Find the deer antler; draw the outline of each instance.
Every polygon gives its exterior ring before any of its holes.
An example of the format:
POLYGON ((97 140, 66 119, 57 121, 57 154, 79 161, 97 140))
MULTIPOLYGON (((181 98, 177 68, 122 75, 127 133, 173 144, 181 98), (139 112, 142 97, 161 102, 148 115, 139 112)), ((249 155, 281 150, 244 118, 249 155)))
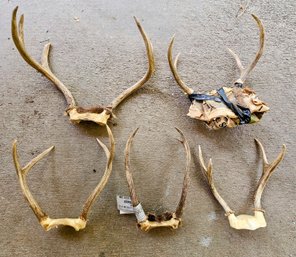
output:
POLYGON ((51 44, 49 43, 45 45, 42 55, 42 59, 41 64, 37 62, 34 58, 30 56, 26 49, 24 39, 24 15, 21 15, 18 25, 16 19, 18 7, 13 10, 12 21, 12 37, 15 44, 19 52, 25 61, 36 70, 41 73, 53 83, 63 94, 65 98, 69 108, 74 108, 76 105, 74 98, 71 93, 67 88, 53 73, 49 67, 48 62, 48 56, 51 44))
POLYGON ((262 175, 258 183, 258 186, 255 195, 254 200, 254 204, 255 210, 259 210, 258 211, 262 210, 261 201, 262 194, 267 183, 271 175, 279 164, 283 159, 286 151, 286 146, 287 145, 283 144, 282 149, 277 158, 270 164, 269 163, 267 159, 265 151, 263 146, 259 140, 255 138, 255 141, 258 145, 262 153, 263 161, 263 168, 262 175))
POLYGON ((234 213, 234 212, 228 205, 220 195, 217 190, 214 184, 213 179, 213 168, 212 159, 210 159, 207 167, 206 168, 205 162, 203 158, 201 147, 200 145, 199 147, 199 158, 202 169, 203 174, 207 180, 208 183, 213 194, 216 199, 220 204, 223 208, 227 216, 228 215, 234 213))
POLYGON ((101 125, 105 125, 110 117, 112 117, 112 111, 126 98, 145 84, 149 80, 153 73, 155 68, 153 52, 153 47, 147 35, 139 22, 135 17, 135 21, 145 43, 149 65, 146 73, 140 80, 120 94, 119 96, 115 98, 109 106, 105 107, 100 106, 89 108, 78 107, 73 96, 69 90, 54 74, 50 68, 49 63, 49 55, 51 44, 49 43, 45 45, 43 51, 41 59, 41 63, 38 63, 27 51, 25 47, 23 27, 24 25, 24 15, 21 15, 18 25, 17 22, 17 13, 18 7, 16 7, 13 12, 12 19, 12 38, 19 52, 25 61, 31 66, 50 80, 63 94, 68 105, 67 112, 71 121, 77 123, 81 121, 91 121, 101 125))
POLYGON ((145 84, 150 78, 155 70, 155 64, 153 52, 153 48, 152 44, 143 28, 140 23, 136 17, 134 17, 137 26, 143 38, 146 47, 148 60, 148 69, 145 75, 137 82, 132 86, 123 92, 116 98, 112 101, 111 106, 111 108, 115 109, 119 104, 131 94, 137 90, 145 84))
POLYGON ((29 188, 27 184, 26 177, 27 173, 31 170, 36 163, 42 159, 54 149, 54 145, 46 150, 30 161, 26 166, 22 168, 19 162, 17 151, 17 141, 15 140, 13 144, 13 158, 22 191, 25 198, 29 203, 30 206, 42 227, 47 231, 54 227, 56 227, 60 225, 73 227, 77 231, 85 228, 87 221, 87 217, 90 211, 92 205, 107 183, 111 173, 112 169, 112 163, 114 156, 114 151, 115 145, 113 136, 110 129, 107 124, 106 126, 109 137, 110 143, 110 151, 98 138, 97 140, 100 145, 103 149, 105 153, 108 160, 106 166, 104 174, 97 186, 93 191, 86 201, 84 205, 83 209, 79 218, 65 218, 51 219, 41 208, 37 202, 32 195, 29 188))
POLYGON ((171 40, 169 44, 168 53, 168 55, 167 55, 170 68, 173 75, 176 81, 185 94, 192 95, 194 92, 195 91, 185 84, 185 83, 181 78, 181 77, 178 72, 177 67, 178 61, 180 54, 179 52, 173 62, 172 52, 173 44, 175 39, 175 35, 174 35, 171 40))
POLYGON ((208 128, 215 130, 226 127, 232 128, 239 125, 258 122, 269 109, 267 105, 263 101, 259 100, 255 92, 250 88, 243 88, 243 85, 248 75, 256 65, 263 53, 264 47, 264 28, 260 20, 257 16, 253 15, 252 16, 257 22, 260 32, 260 46, 255 58, 247 68, 244 68, 238 56, 233 51, 229 49, 230 52, 235 58, 237 65, 241 72, 240 78, 234 83, 235 87, 222 87, 216 90, 213 90, 205 94, 203 93, 195 93, 193 89, 186 85, 179 74, 177 68, 179 53, 173 62, 172 51, 174 40, 174 35, 169 43, 168 52, 168 62, 173 75, 177 83, 184 93, 187 94, 192 103, 189 110, 188 116, 205 122, 208 128))
MULTIPOLYGON (((252 16, 255 20, 256 21, 259 28, 260 34, 260 39, 259 50, 258 50, 254 59, 251 63, 247 68, 244 68, 240 59, 236 53, 232 50, 228 48, 229 51, 235 59, 238 67, 241 73, 240 78, 236 80, 235 84, 240 84, 242 85, 245 81, 248 75, 255 67, 262 55, 264 50, 264 42, 265 36, 264 27, 261 21, 256 15, 252 14, 252 16)), ((193 94, 194 90, 189 87, 184 83, 179 74, 177 68, 178 59, 180 55, 180 53, 178 54, 173 62, 172 54, 172 50, 175 36, 173 36, 169 44, 168 53, 168 60, 170 68, 176 81, 181 88, 184 92, 185 93, 189 95, 193 94)))
POLYGON ((206 178, 212 192, 217 201, 218 201, 225 211, 229 221, 231 227, 236 229, 240 229, 255 230, 261 227, 266 227, 266 223, 263 210, 261 204, 261 198, 263 191, 270 176, 280 162, 283 160, 286 149, 285 145, 282 146, 282 150, 276 159, 270 164, 268 163, 264 149, 261 143, 256 139, 255 140, 259 146, 262 152, 263 158, 263 172, 258 184, 254 199, 254 216, 248 215, 244 215, 235 216, 234 212, 220 195, 217 190, 213 182, 213 167, 211 158, 209 162, 208 167, 206 167, 202 154, 201 148, 199 145, 199 157, 202 171, 206 178))
POLYGON ((134 208, 140 229, 146 232, 154 228, 161 227, 169 227, 173 229, 177 229, 180 225, 187 194, 190 179, 189 175, 191 158, 190 148, 188 143, 183 133, 180 129, 176 128, 181 136, 181 140, 179 140, 183 145, 185 149, 186 153, 186 168, 183 183, 182 191, 179 203, 177 207, 175 212, 166 212, 161 215, 157 215, 151 214, 146 215, 137 197, 132 175, 130 167, 130 148, 133 140, 139 128, 137 128, 131 135, 128 140, 126 144, 125 153, 125 160, 126 176, 130 193, 132 204, 134 208))
POLYGON ((262 55, 264 50, 264 44, 265 36, 264 27, 261 21, 256 15, 252 14, 252 16, 255 20, 259 28, 260 34, 260 39, 259 48, 254 59, 247 68, 244 68, 240 59, 236 53, 232 50, 228 48, 229 51, 235 59, 238 67, 241 73, 239 79, 238 78, 235 82, 235 84, 242 86, 246 79, 249 74, 255 67, 262 55))

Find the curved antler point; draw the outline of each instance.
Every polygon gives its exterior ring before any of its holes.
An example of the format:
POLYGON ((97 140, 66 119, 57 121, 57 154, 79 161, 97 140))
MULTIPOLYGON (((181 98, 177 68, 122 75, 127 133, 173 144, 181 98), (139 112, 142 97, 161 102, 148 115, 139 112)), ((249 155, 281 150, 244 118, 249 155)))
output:
POLYGON ((174 33, 171 39, 169 44, 170 48, 172 48, 175 38, 175 34, 174 33))
POLYGON ((138 27, 142 27, 141 26, 140 22, 136 16, 133 16, 134 19, 138 27))
POLYGON ((174 127, 177 131, 182 133, 180 129, 179 128, 175 126, 176 127, 174 127))
POLYGON ((13 10, 13 12, 15 15, 18 10, 19 6, 16 6, 13 10))
POLYGON ((139 127, 137 127, 134 131, 131 136, 131 138, 132 140, 137 133, 139 129, 139 127))

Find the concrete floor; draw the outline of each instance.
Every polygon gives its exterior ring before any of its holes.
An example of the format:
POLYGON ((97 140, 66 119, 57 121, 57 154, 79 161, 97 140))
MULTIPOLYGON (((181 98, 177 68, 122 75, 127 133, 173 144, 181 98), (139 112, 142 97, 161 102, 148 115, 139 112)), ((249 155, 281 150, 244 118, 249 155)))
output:
POLYGON ((1 138, 0 142, 1 162, 0 180, 1 185, 0 210, 1 227, 0 240, 0 256, 229 256, 296 256, 295 145, 295 101, 296 53, 295 48, 296 2, 292 0, 284 1, 251 1, 248 12, 239 19, 235 17, 241 1, 204 0, 168 1, 80 1, 76 0, 16 1, 0 2, 0 36, 1 138), (51 64, 55 73, 69 88, 80 105, 85 106, 110 103, 114 97, 140 78, 146 70, 147 64, 144 45, 132 18, 134 14, 140 19, 154 46, 156 63, 156 72, 150 81, 116 110, 117 125, 112 127, 116 141, 116 154, 112 175, 105 189, 93 207, 86 230, 79 232, 63 227, 44 232, 22 195, 11 157, 12 141, 17 137, 20 157, 23 164, 51 145, 56 145, 54 152, 32 170, 28 179, 32 192, 46 212, 53 217, 78 216, 84 201, 102 175, 105 163, 104 153, 97 146, 95 136, 107 142, 105 130, 93 124, 72 125, 63 114, 66 106, 63 97, 52 84, 25 63, 15 48, 10 36, 10 22, 12 10, 16 5, 20 6, 19 13, 25 13, 25 38, 28 51, 38 59, 45 42, 52 42, 51 64), (172 78, 166 56, 169 39, 176 32, 175 52, 181 51, 180 71, 185 81, 200 92, 231 84, 239 75, 234 62, 225 47, 230 47, 239 53, 245 64, 254 56, 258 43, 258 30, 249 13, 254 12, 263 20, 266 30, 266 51, 247 82, 271 108, 259 124, 218 131, 208 131, 201 123, 186 116, 190 104, 172 78), (116 209, 116 194, 129 195, 125 178, 123 149, 129 135, 137 125, 141 128, 134 142, 131 160, 139 196, 146 210, 174 210, 180 194, 185 158, 183 150, 176 138, 175 126, 181 128, 190 142, 193 157, 190 188, 182 227, 175 231, 163 229, 144 233, 138 230, 134 215, 119 215, 116 209), (198 143, 202 145, 206 158, 213 157, 216 184, 220 192, 237 213, 251 213, 253 193, 261 170, 261 160, 254 142, 255 136, 263 143, 271 160, 276 157, 283 142, 288 146, 287 155, 270 180, 263 196, 263 205, 266 211, 267 228, 251 231, 238 231, 231 229, 222 209, 213 198, 202 178, 197 158, 198 143))

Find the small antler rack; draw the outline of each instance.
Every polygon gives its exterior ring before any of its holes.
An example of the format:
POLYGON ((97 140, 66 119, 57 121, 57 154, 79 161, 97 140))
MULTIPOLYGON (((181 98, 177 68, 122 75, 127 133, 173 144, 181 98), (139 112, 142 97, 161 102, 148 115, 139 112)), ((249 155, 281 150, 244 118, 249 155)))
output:
POLYGON ((234 212, 225 201, 218 192, 214 183, 213 178, 213 166, 211 158, 208 163, 207 167, 203 158, 201 147, 199 145, 199 158, 202 169, 202 172, 214 196, 219 203, 223 208, 228 219, 231 227, 237 229, 255 230, 262 227, 266 227, 266 223, 264 215, 264 211, 261 205, 261 199, 263 191, 266 185, 268 180, 273 172, 279 164, 283 159, 286 151, 286 147, 284 144, 280 153, 276 159, 270 164, 267 160, 266 154, 264 148, 259 140, 255 139, 255 141, 258 145, 261 150, 263 158, 263 170, 262 175, 258 183, 257 189, 254 198, 254 216, 250 215, 241 215, 235 216, 234 212))
POLYGON ((218 129, 226 127, 232 128, 239 125, 258 122, 262 117, 265 112, 269 110, 267 106, 263 101, 259 100, 254 90, 248 87, 242 87, 247 77, 255 67, 262 55, 264 50, 264 46, 265 34, 263 25, 261 21, 257 16, 252 14, 252 16, 256 22, 259 28, 260 39, 259 44, 259 48, 252 62, 245 68, 244 68, 240 59, 236 53, 230 49, 228 49, 229 51, 235 59, 240 72, 240 77, 235 82, 233 87, 227 87, 225 86, 207 93, 197 93, 183 81, 177 69, 178 59, 180 54, 178 53, 174 61, 172 52, 174 40, 174 35, 169 43, 168 52, 168 62, 173 75, 177 83, 183 92, 188 95, 189 98, 192 103, 189 110, 188 116, 203 121, 211 129, 218 129))
POLYGON ((137 219, 139 228, 144 231, 148 231, 154 228, 165 227, 169 227, 173 229, 179 228, 181 221, 181 217, 183 213, 185 203, 190 180, 189 176, 191 157, 190 148, 188 143, 183 133, 180 129, 176 128, 181 136, 181 140, 179 140, 185 148, 186 154, 186 166, 181 196, 177 207, 175 212, 166 212, 160 215, 150 214, 146 215, 138 198, 136 194, 132 173, 130 167, 130 149, 133 139, 138 131, 138 127, 131 135, 128 140, 126 144, 125 153, 125 160, 126 176, 130 193, 132 203, 137 219))
POLYGON ((110 149, 105 145, 98 139, 96 140, 103 149, 105 153, 107 158, 107 162, 104 174, 100 181, 96 187, 87 199, 84 205, 81 213, 78 218, 56 218, 52 219, 44 212, 31 193, 26 180, 26 176, 28 172, 32 169, 34 165, 50 153, 54 149, 54 145, 37 156, 33 159, 25 166, 21 168, 17 151, 17 141, 15 140, 13 144, 13 158, 22 191, 25 198, 28 202, 31 208, 38 220, 42 227, 47 231, 54 227, 63 226, 68 226, 72 227, 77 231, 84 229, 86 225, 88 215, 93 204, 106 185, 111 174, 112 168, 112 164, 114 156, 115 145, 113 136, 110 129, 108 125, 106 125, 107 130, 109 137, 110 149))

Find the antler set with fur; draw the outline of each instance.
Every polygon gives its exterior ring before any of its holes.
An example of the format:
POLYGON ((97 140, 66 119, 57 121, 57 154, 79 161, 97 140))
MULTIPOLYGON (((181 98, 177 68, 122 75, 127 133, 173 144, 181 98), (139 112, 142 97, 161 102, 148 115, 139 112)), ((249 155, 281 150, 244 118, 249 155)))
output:
POLYGON ((223 208, 229 221, 231 227, 237 229, 255 230, 262 227, 266 227, 266 223, 264 215, 264 211, 261 205, 261 199, 263 191, 266 185, 268 180, 273 172, 279 164, 283 159, 286 151, 286 147, 284 144, 280 153, 276 159, 270 164, 267 159, 265 151, 263 145, 256 138, 255 140, 261 150, 263 158, 263 170, 262 175, 258 183, 254 198, 254 216, 248 215, 241 215, 235 216, 234 212, 225 201, 218 192, 214 184, 213 179, 213 167, 212 160, 209 161, 208 166, 206 166, 202 153, 200 145, 199 148, 199 158, 203 173, 209 185, 213 195, 223 208))
POLYGON ((133 139, 138 131, 138 127, 131 135, 128 140, 126 144, 125 153, 125 160, 126 176, 130 193, 131 200, 136 214, 138 225, 140 229, 146 232, 154 228, 165 227, 169 227, 173 229, 177 229, 180 225, 187 194, 189 183, 189 174, 191 158, 190 148, 188 143, 183 133, 180 129, 176 128, 181 136, 181 140, 179 140, 185 148, 186 154, 186 166, 185 173, 183 181, 183 186, 181 196, 179 203, 175 212, 166 212, 160 215, 157 215, 150 213, 146 215, 136 194, 135 188, 133 180, 132 173, 130 167, 130 149, 133 139))
POLYGON ((15 140, 13 144, 13 158, 22 191, 25 198, 28 202, 30 206, 40 223, 43 228, 47 231, 51 229, 60 225, 73 227, 77 231, 85 228, 87 221, 87 217, 94 202, 106 185, 111 174, 112 168, 112 164, 114 156, 115 145, 113 136, 110 129, 108 125, 106 125, 107 131, 109 136, 110 144, 109 150, 98 138, 97 140, 100 145, 103 149, 105 153, 107 158, 107 162, 104 174, 100 181, 96 187, 87 199, 84 205, 81 213, 78 218, 57 218, 53 219, 48 216, 41 208, 37 202, 32 195, 27 184, 26 177, 27 173, 31 170, 36 163, 42 159, 54 149, 54 145, 46 150, 33 159, 25 166, 21 167, 18 156, 17 151, 17 141, 15 140))
POLYGON ((76 103, 72 94, 68 88, 56 77, 50 68, 49 63, 49 53, 51 45, 50 43, 46 44, 44 47, 41 59, 41 63, 38 63, 27 51, 25 47, 23 25, 24 27, 24 15, 21 16, 18 24, 17 21, 17 13, 18 7, 16 7, 13 12, 12 21, 12 38, 19 52, 25 61, 36 70, 41 73, 55 85, 63 94, 66 100, 68 106, 66 112, 72 122, 78 123, 82 121, 91 121, 104 126, 112 115, 112 111, 126 98, 145 84, 150 78, 154 70, 154 63, 153 48, 149 39, 139 21, 135 17, 135 21, 145 43, 149 65, 146 74, 136 83, 127 89, 114 99, 111 104, 105 107, 99 106, 88 108, 79 107, 76 103))
POLYGON ((206 94, 197 93, 184 82, 178 72, 177 67, 179 53, 173 62, 172 51, 174 41, 174 37, 171 39, 168 50, 168 62, 173 75, 177 83, 185 94, 187 94, 192 103, 189 110, 188 116, 205 122, 208 127, 212 129, 219 129, 225 127, 229 127, 231 128, 241 124, 254 123, 259 121, 264 113, 269 110, 269 107, 257 97, 256 93, 250 87, 243 87, 245 81, 250 72, 253 70, 263 53, 264 47, 264 40, 265 36, 263 24, 257 16, 252 15, 258 25, 260 33, 260 39, 259 48, 254 59, 248 67, 244 68, 240 59, 237 54, 230 49, 228 49, 235 59, 240 72, 240 77, 235 82, 233 87, 221 87, 220 89, 211 91, 206 94))

